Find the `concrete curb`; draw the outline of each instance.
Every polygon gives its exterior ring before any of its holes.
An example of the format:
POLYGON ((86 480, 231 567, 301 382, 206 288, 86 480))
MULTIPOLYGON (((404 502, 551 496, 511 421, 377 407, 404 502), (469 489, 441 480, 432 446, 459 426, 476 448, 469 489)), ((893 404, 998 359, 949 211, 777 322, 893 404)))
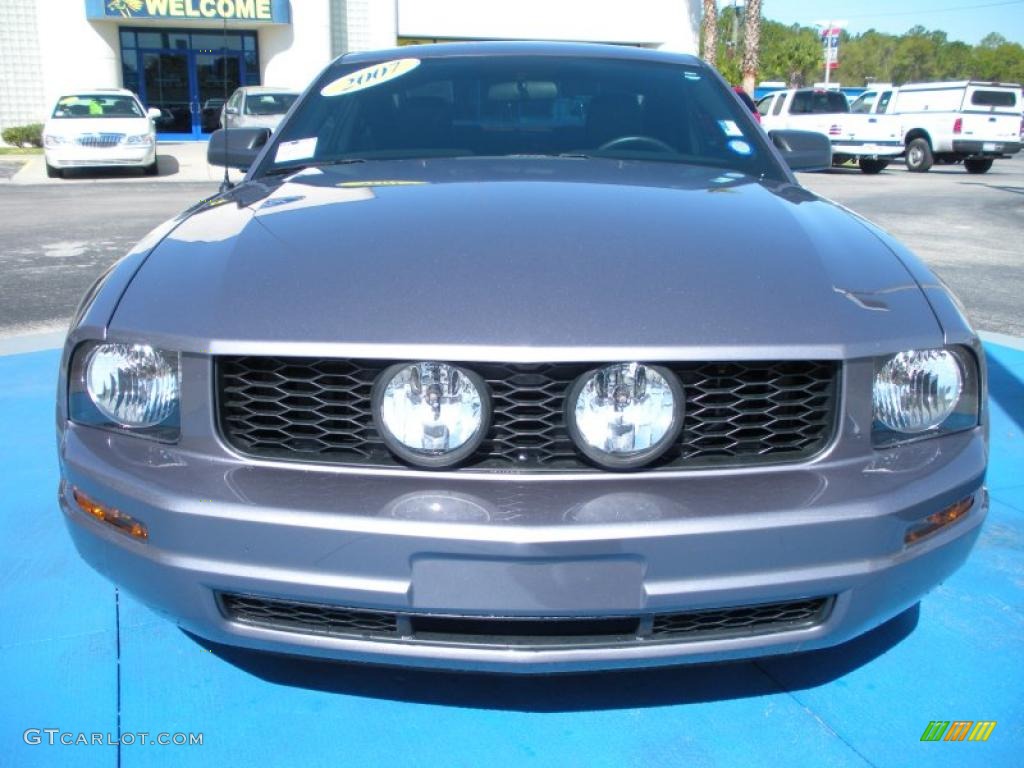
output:
POLYGON ((985 341, 1019 350, 1024 351, 1024 337, 1020 337, 994 332, 980 331, 979 336, 985 341))
POLYGON ((6 356, 62 348, 68 328, 63 323, 33 332, 7 336, 0 336, 0 356, 6 356))

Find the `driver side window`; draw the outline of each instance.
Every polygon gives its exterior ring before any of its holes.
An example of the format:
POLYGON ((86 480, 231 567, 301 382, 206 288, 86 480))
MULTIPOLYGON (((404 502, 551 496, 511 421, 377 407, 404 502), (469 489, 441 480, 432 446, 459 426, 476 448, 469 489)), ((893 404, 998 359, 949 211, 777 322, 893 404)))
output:
POLYGON ((866 114, 870 113, 877 95, 875 92, 865 92, 853 102, 849 112, 856 114, 866 114))

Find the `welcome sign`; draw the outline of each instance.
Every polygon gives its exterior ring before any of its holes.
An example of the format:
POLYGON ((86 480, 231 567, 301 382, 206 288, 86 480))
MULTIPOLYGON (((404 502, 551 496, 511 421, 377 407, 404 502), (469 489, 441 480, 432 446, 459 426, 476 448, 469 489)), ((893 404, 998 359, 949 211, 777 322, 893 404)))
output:
POLYGON ((290 8, 288 0, 86 0, 86 18, 114 20, 150 19, 169 20, 178 23, 184 22, 229 20, 256 23, 290 23, 290 8))

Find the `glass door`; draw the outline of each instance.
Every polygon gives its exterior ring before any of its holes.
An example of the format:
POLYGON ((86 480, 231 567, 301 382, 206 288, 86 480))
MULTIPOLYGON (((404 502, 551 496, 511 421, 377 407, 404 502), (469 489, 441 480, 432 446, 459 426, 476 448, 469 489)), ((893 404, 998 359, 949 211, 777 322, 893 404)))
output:
POLYGON ((194 53, 195 64, 194 69, 195 77, 194 128, 197 135, 207 135, 220 127, 221 111, 226 98, 230 98, 234 91, 243 84, 243 63, 241 54, 229 51, 211 54, 203 53, 194 53))
POLYGON ((140 51, 141 65, 141 95, 147 107, 156 108, 161 111, 161 117, 155 121, 158 134, 193 134, 193 104, 189 52, 165 51, 140 51))
POLYGON ((163 140, 188 140, 205 138, 219 126, 224 98, 241 85, 254 85, 260 82, 257 33, 250 31, 202 31, 137 29, 122 27, 119 31, 124 86, 136 92, 145 106, 160 109, 162 117, 157 121, 157 130, 163 140))

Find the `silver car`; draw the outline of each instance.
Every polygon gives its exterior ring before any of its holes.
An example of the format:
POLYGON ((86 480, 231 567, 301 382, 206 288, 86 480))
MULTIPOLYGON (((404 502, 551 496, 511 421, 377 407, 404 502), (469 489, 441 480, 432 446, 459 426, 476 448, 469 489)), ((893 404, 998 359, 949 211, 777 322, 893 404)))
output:
POLYGON ((799 186, 791 170, 829 167, 828 138, 800 132, 763 133, 717 73, 693 57, 632 48, 538 43, 464 43, 345 55, 328 66, 272 137, 266 128, 222 130, 211 137, 209 159, 248 169, 244 182, 161 225, 95 283, 73 320, 63 356, 57 410, 61 504, 72 538, 89 564, 188 630, 215 643, 356 661, 506 672, 550 672, 710 661, 795 652, 840 644, 908 609, 965 562, 988 510, 985 365, 981 345, 953 296, 921 262, 879 228, 799 186))
POLYGON ((296 91, 266 86, 246 86, 238 88, 221 108, 220 125, 226 128, 241 128, 262 127, 274 130, 278 125, 300 94, 296 91))

